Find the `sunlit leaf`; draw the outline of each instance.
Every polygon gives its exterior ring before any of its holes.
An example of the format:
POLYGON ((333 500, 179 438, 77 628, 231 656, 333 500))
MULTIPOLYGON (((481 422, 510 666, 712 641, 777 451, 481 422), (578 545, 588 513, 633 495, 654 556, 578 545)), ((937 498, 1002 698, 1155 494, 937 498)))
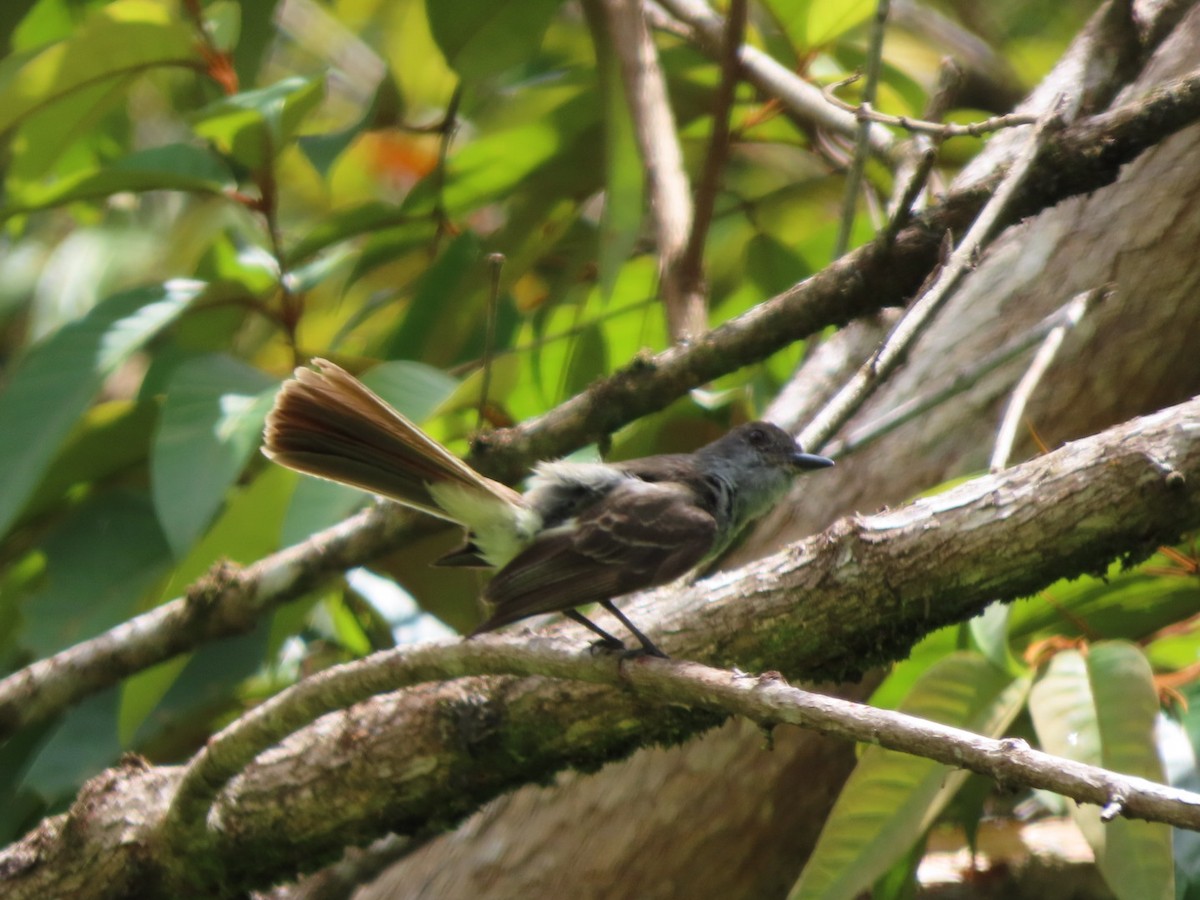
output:
POLYGON ((869 18, 876 8, 876 3, 871 0, 768 0, 767 5, 797 49, 802 53, 818 48, 834 40, 869 18))
POLYGON ((76 173, 47 185, 38 184, 10 194, 5 205, 0 211, 0 218, 72 202, 106 197, 119 192, 141 192, 155 190, 173 190, 213 194, 220 194, 234 186, 235 182, 227 167, 216 157, 205 149, 185 144, 176 144, 142 151, 103 166, 76 173))
POLYGON ((190 27, 173 15, 169 5, 149 0, 116 0, 92 11, 83 24, 62 41, 11 55, 0 64, 0 133, 4 132, 41 107, 75 91, 103 80, 143 71, 156 66, 200 65, 198 44, 190 27))
POLYGON ((324 80, 291 77, 264 88, 222 98, 197 112, 193 118, 193 127, 197 134, 214 142, 221 150, 252 170, 259 170, 285 148, 306 117, 323 100, 324 80))

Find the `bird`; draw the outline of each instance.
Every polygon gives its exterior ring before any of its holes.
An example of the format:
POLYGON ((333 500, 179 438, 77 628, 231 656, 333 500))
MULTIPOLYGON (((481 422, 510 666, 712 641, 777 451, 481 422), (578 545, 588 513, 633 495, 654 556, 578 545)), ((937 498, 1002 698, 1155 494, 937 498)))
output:
POLYGON ((265 423, 263 453, 274 462, 309 475, 347 484, 465 527, 467 543, 438 560, 437 565, 484 567, 496 570, 482 592, 491 615, 467 636, 472 638, 534 615, 559 611, 600 637, 593 646, 622 653, 669 658, 612 602, 623 595, 666 584, 709 563, 726 550, 744 528, 783 498, 799 473, 834 465, 832 459, 805 452, 785 430, 764 420, 743 424, 694 452, 657 455, 617 462, 542 461, 535 465, 523 493, 478 473, 337 364, 318 358, 283 384, 265 423), (640 650, 627 650, 624 643, 577 610, 595 602, 610 613, 640 642, 640 650))

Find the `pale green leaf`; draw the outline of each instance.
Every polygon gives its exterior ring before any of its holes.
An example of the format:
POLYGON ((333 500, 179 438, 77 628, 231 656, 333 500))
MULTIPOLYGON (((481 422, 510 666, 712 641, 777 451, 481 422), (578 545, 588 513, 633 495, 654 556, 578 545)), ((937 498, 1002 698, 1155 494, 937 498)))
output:
MULTIPOLYGON (((1055 656, 1031 692, 1030 710, 1038 737, 1045 750, 1070 759, 1162 782, 1164 778, 1156 748, 1155 729, 1158 707, 1148 662, 1136 645, 1115 641, 1094 644, 1086 656, 1078 651, 1064 651, 1055 656)), ((1110 887, 1121 900, 1167 900, 1174 896, 1174 874, 1171 853, 1171 831, 1167 825, 1118 818, 1108 823, 1101 822, 1099 806, 1070 804, 1071 813, 1096 853, 1097 865, 1110 887)))

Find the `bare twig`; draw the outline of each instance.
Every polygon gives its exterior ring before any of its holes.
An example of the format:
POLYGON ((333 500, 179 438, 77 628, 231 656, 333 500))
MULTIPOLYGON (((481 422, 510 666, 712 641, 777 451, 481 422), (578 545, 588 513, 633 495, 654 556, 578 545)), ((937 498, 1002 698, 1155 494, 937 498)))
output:
POLYGON ((902 318, 876 353, 821 411, 800 434, 800 443, 806 447, 821 447, 861 406, 878 385, 900 365, 916 339, 928 326, 952 294, 963 274, 971 268, 977 255, 988 242, 1001 215, 1020 187, 1029 172, 1046 136, 1059 121, 1056 115, 1050 114, 1033 130, 1020 156, 1015 160, 995 193, 980 214, 933 284, 902 318))
POLYGON ((490 286, 488 297, 486 332, 481 364, 482 371, 477 423, 478 429, 483 429, 487 423, 487 414, 495 336, 495 332, 500 296, 500 277, 505 258, 502 253, 492 253, 487 258, 490 286))
MULTIPOLYGON (((941 141, 926 135, 913 135, 909 150, 896 168, 896 184, 888 212, 889 218, 884 234, 884 243, 891 243, 902 228, 910 221, 916 210, 918 202, 926 192, 925 187, 935 164, 941 141)), ((924 112, 924 118, 929 121, 939 121, 950 106, 961 85, 962 71, 952 59, 942 59, 936 86, 929 96, 924 112)))
POLYGON ((871 29, 866 58, 867 62, 867 71, 861 107, 855 112, 858 123, 853 157, 845 181, 842 212, 832 258, 840 258, 848 248, 858 202, 859 191, 870 146, 871 119, 868 114, 875 101, 881 69, 882 51, 888 16, 890 0, 876 0, 876 12, 871 29))
POLYGON ((915 205, 924 189, 938 157, 937 148, 927 146, 917 157, 906 178, 900 183, 902 187, 886 226, 881 234, 880 239, 883 244, 891 246, 902 228, 911 221, 915 205))
POLYGON ((743 40, 747 10, 747 0, 732 0, 728 13, 724 53, 721 59, 722 78, 714 101, 712 114, 713 122, 709 146, 695 197, 695 216, 686 247, 679 265, 679 276, 685 295, 705 296, 703 284, 703 256, 705 243, 711 223, 723 171, 727 161, 730 143, 730 116, 740 76, 739 49, 743 40))
POLYGON ((681 263, 693 221, 691 195, 665 81, 640 0, 601 0, 611 37, 611 45, 619 60, 622 78, 640 153, 646 169, 646 183, 658 246, 660 283, 669 331, 674 340, 683 341, 701 333, 706 327, 705 296, 687 290, 681 276, 681 263))
POLYGON ((834 92, 840 88, 852 84, 862 77, 859 72, 826 86, 822 93, 828 101, 840 109, 879 124, 894 126, 916 133, 923 133, 945 139, 964 136, 979 136, 1003 129, 1032 124, 1038 121, 1037 117, 1029 114, 1011 114, 996 116, 977 122, 962 124, 932 122, 904 116, 895 116, 878 112, 862 105, 854 105, 837 98, 834 92))
POLYGON ((431 177, 434 190, 434 216, 436 223, 436 230, 433 247, 435 253, 442 237, 449 229, 449 219, 444 203, 444 190, 449 149, 458 128, 457 116, 463 93, 463 87, 460 82, 454 89, 438 129, 439 138, 437 162, 431 177))
POLYGON ((1104 287, 1081 293, 1071 300, 1061 311, 1060 322, 1048 331, 1030 365, 1014 389, 999 430, 990 464, 990 470, 995 473, 1005 468, 1012 451, 1019 425, 1029 400, 1057 354, 1068 331, 1077 326, 1090 308, 1106 296, 1112 288, 1104 287))
POLYGON ((1089 305, 1103 299, 1103 293, 1096 297, 1090 292, 1073 299, 1024 332, 1014 337, 979 360, 968 369, 959 373, 946 386, 913 398, 891 409, 884 415, 851 432, 844 440, 835 440, 824 447, 825 452, 842 458, 862 449, 885 435, 971 388, 986 375, 1043 341, 1048 334, 1063 326, 1082 296, 1089 305))

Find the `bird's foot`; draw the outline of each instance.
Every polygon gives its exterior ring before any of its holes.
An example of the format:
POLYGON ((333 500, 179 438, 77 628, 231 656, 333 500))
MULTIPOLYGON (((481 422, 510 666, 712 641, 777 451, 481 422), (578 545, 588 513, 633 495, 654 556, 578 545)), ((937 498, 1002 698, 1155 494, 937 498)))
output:
POLYGON ((634 651, 628 650, 623 642, 616 638, 602 638, 592 642, 589 646, 589 652, 594 655, 599 654, 626 654, 634 651))

